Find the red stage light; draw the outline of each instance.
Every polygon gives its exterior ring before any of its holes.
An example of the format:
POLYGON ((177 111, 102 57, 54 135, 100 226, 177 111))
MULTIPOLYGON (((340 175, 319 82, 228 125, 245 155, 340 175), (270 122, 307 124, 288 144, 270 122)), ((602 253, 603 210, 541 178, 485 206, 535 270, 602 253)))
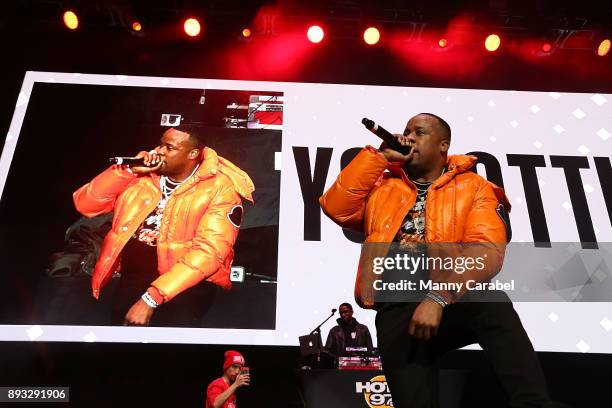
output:
POLYGON ((496 34, 491 34, 486 38, 485 43, 485 47, 489 52, 493 52, 497 50, 500 47, 501 41, 500 37, 496 34))
POLYGON ((363 36, 364 41, 369 45, 373 45, 379 42, 380 38, 380 33, 378 29, 374 27, 369 27, 364 31, 363 36))
POLYGON ((552 45, 549 43, 544 43, 541 48, 543 52, 547 53, 551 51, 552 49, 552 45))
POLYGON ((67 28, 71 29, 69 30, 74 30, 78 28, 79 23, 78 16, 73 11, 69 10, 63 13, 63 21, 67 28))
POLYGON ((313 25, 308 28, 307 35, 308 39, 313 43, 318 43, 322 41, 324 37, 324 31, 321 27, 317 25, 313 25))
POLYGON ((612 44, 610 39, 604 39, 599 45, 598 47, 597 54, 602 57, 608 54, 610 50, 612 44))
POLYGON ((132 27, 133 31, 138 32, 140 32, 142 30, 142 26, 140 22, 136 21, 135 20, 132 24, 132 27))
POLYGON ((184 30, 186 34, 192 37, 194 37, 200 34, 200 32, 201 28, 200 23, 197 19, 193 18, 189 18, 184 21, 184 30))
POLYGON ((242 36, 245 38, 249 38, 251 35, 252 34, 250 29, 248 28, 244 28, 242 31, 242 36))
POLYGON ((438 42, 438 46, 441 48, 445 48, 448 44, 448 40, 445 38, 440 38, 438 42))

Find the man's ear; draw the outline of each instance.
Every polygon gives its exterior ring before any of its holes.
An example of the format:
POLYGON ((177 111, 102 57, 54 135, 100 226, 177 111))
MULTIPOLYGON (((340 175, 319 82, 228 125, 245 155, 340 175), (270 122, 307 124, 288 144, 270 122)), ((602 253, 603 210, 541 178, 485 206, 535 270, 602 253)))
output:
POLYGON ((201 153, 201 149, 192 149, 189 153, 189 158, 193 160, 199 158, 199 157, 201 153))
POLYGON ((440 144, 440 151, 445 153, 448 152, 449 146, 450 148, 450 144, 449 140, 443 138, 440 144))

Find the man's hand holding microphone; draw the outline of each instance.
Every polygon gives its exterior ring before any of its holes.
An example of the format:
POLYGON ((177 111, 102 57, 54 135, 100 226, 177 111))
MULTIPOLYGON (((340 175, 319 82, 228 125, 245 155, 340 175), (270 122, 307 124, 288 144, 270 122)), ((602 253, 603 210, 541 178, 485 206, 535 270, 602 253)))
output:
POLYGON ((389 162, 398 162, 403 164, 411 161, 414 153, 413 149, 409 142, 409 137, 402 134, 392 134, 382 127, 378 125, 373 121, 364 117, 361 122, 366 128, 383 140, 383 143, 380 145, 379 150, 389 162))
POLYGON ((158 153, 156 149, 153 149, 148 152, 144 151, 140 151, 135 157, 113 157, 109 159, 110 162, 117 165, 126 166, 129 170, 131 172, 138 175, 145 175, 159 170, 163 166, 164 162, 163 157, 158 153))

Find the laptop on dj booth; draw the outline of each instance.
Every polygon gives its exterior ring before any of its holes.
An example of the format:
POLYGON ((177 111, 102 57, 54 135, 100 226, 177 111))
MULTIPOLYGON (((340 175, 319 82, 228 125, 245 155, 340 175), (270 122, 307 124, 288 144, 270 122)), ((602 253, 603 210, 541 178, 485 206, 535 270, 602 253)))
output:
POLYGON ((302 336, 299 337, 300 351, 301 356, 307 356, 315 354, 321 349, 322 345, 322 341, 320 333, 315 334, 311 334, 302 336))

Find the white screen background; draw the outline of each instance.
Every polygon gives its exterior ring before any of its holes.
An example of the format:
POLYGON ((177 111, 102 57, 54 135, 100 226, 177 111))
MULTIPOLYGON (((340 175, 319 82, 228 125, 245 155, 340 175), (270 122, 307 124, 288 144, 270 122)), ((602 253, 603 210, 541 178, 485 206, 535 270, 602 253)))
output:
MULTIPOLYGON (((511 216, 514 241, 533 241, 519 168, 506 165, 506 153, 545 155, 547 167, 537 169, 540 187, 551 240, 555 242, 579 241, 563 169, 550 167, 549 155, 582 155, 587 157, 591 168, 580 170, 598 242, 612 242, 612 230, 592 156, 610 156, 612 149, 612 94, 503 91, 244 81, 34 72, 28 72, 20 92, 0 162, 0 192, 4 186, 33 85, 37 82, 155 87, 215 89, 262 89, 284 92, 283 152, 277 158, 281 173, 278 280, 276 330, 238 330, 226 329, 75 326, 0 326, 0 340, 48 341, 204 343, 209 344, 296 345, 298 336, 308 333, 341 303, 347 301, 353 304, 357 320, 368 325, 375 340, 374 311, 358 309, 353 299, 353 287, 360 246, 346 239, 338 226, 322 215, 321 241, 303 241, 303 203, 292 147, 305 146, 309 147, 311 170, 315 167, 316 147, 334 148, 325 188, 331 185, 340 171, 340 157, 345 150, 370 144, 378 145, 379 141, 360 124, 362 117, 370 117, 392 132, 401 132, 410 117, 420 112, 432 112, 446 119, 454 132, 450 154, 460 154, 472 151, 484 151, 496 156, 501 165, 506 192, 513 206, 511 216)), ((537 351, 612 353, 612 303, 514 303, 526 329, 537 351)), ((331 318, 322 328, 323 340, 335 322, 331 318)))

